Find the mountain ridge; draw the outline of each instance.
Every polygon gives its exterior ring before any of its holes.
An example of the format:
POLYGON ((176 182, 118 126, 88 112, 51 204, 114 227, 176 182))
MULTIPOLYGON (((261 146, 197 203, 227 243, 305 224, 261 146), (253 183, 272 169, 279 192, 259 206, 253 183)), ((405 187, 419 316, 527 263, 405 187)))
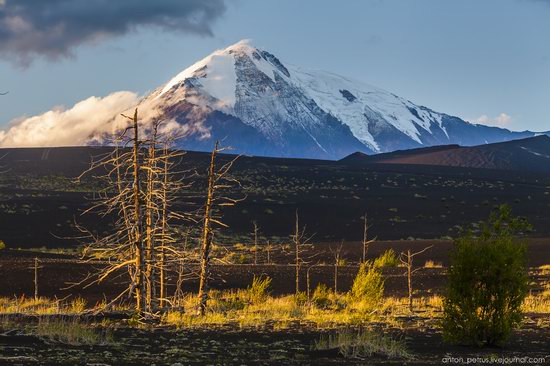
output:
POLYGON ((434 165, 439 166, 525 171, 529 171, 550 173, 550 137, 543 135, 533 137, 490 144, 471 146, 447 145, 398 151, 368 156, 361 153, 355 153, 347 156, 338 162, 353 165, 376 164, 434 165))

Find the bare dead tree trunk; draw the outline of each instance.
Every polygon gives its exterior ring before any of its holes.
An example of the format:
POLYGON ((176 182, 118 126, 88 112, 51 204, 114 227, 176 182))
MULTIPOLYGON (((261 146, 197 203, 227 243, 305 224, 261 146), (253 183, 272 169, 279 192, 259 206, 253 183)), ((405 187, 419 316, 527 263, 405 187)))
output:
POLYGON ((408 301, 409 311, 412 312, 413 310, 413 300, 412 279, 412 258, 410 249, 408 250, 407 251, 407 274, 408 294, 408 301))
POLYGON ((309 267, 306 272, 306 291, 308 302, 311 298, 310 293, 310 269, 313 267, 309 267))
POLYGON ((211 154, 208 176, 208 180, 207 197, 205 207, 203 232, 202 236, 200 272, 199 289, 199 302, 198 315, 204 315, 205 313, 207 300, 207 290, 208 292, 207 284, 211 244, 212 240, 211 223, 211 213, 213 200, 215 176, 215 164, 216 154, 218 150, 218 141, 216 141, 215 146, 211 154))
POLYGON ((365 211, 364 218, 363 234, 362 247, 362 263, 365 263, 367 260, 368 251, 370 244, 376 240, 376 238, 370 239, 368 237, 368 231, 370 227, 368 223, 368 219, 367 214, 365 211))
POLYGON ((338 259, 336 259, 334 267, 334 293, 337 294, 338 292, 338 259))
POLYGON ((294 239, 295 243, 295 292, 297 296, 300 291, 300 243, 301 239, 299 223, 299 217, 298 212, 296 209, 295 220, 295 234, 294 239))
POLYGON ((334 250, 330 249, 333 254, 334 258, 334 293, 336 294, 338 291, 338 271, 340 263, 341 253, 343 246, 343 240, 342 243, 334 250))
POLYGON ((364 224, 363 243, 363 247, 362 262, 364 263, 366 260, 367 253, 368 249, 367 238, 368 229, 367 222, 367 215, 365 212, 364 219, 364 224))
POLYGON ((148 311, 151 311, 153 307, 154 289, 155 285, 154 270, 154 263, 155 259, 154 250, 154 243, 153 224, 154 208, 153 197, 155 173, 154 171, 155 159, 155 136, 153 136, 149 144, 149 152, 147 162, 147 188, 145 197, 146 221, 146 290, 146 306, 148 311))
MULTIPOLYGON (((178 264, 176 287, 174 294, 174 302, 176 302, 183 297, 183 290, 184 272, 185 268, 184 267, 184 258, 180 257, 179 257, 177 262, 178 264)), ((183 248, 182 252, 185 252, 187 245, 190 231, 188 230, 185 236, 184 241, 183 248)))
POLYGON ((254 264, 257 265, 258 263, 258 229, 259 229, 256 221, 253 221, 254 231, 254 264))
POLYGON ((168 150, 165 146, 164 153, 164 161, 163 182, 162 191, 161 232, 161 242, 159 264, 160 299, 159 304, 162 309, 165 305, 166 297, 165 267, 167 238, 167 226, 168 204, 167 200, 168 180, 169 163, 168 150))
POLYGON ((415 256, 420 254, 431 248, 433 246, 429 246, 421 250, 413 253, 409 248, 406 252, 402 252, 399 257, 400 262, 405 266, 407 271, 405 275, 407 276, 408 298, 408 307, 410 312, 413 313, 413 293, 412 280, 412 276, 419 268, 413 270, 413 259, 415 256))
POLYGON ((145 290, 143 278, 144 270, 144 259, 142 233, 142 221, 140 189, 140 173, 139 150, 140 146, 138 122, 138 110, 135 109, 133 120, 134 137, 133 140, 133 192, 134 210, 135 232, 134 238, 135 240, 135 259, 136 263, 135 286, 136 310, 141 313, 145 310, 145 290))
POLYGON ((35 257, 34 260, 34 295, 35 301, 38 301, 39 297, 38 286, 38 277, 39 261, 37 257, 35 257))
POLYGON ((271 261, 270 254, 272 249, 271 244, 268 240, 266 247, 267 261, 268 266, 270 263, 271 265, 271 261))

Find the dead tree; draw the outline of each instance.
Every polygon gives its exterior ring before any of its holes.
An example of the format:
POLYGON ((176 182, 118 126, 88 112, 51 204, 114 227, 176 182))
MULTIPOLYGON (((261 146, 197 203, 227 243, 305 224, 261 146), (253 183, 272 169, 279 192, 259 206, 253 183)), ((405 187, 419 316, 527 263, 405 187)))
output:
POLYGON ((156 142, 158 126, 156 123, 153 128, 154 129, 149 142, 146 170, 146 175, 145 210, 146 232, 146 267, 145 280, 146 290, 146 304, 147 310, 151 311, 154 306, 153 302, 155 297, 155 278, 154 274, 155 266, 155 231, 154 224, 156 204, 155 196, 156 182, 158 173, 157 169, 156 150, 156 142))
POLYGON ((167 295, 167 279, 166 272, 170 263, 180 263, 180 259, 185 253, 174 246, 179 239, 173 223, 179 224, 194 222, 187 213, 177 212, 173 209, 173 203, 178 197, 178 193, 189 187, 190 182, 184 182, 188 177, 188 171, 179 172, 174 170, 176 163, 185 153, 180 151, 168 149, 173 143, 174 136, 159 136, 159 125, 153 124, 149 142, 149 152, 146 166, 148 179, 147 204, 147 219, 148 229, 147 233, 148 283, 148 307, 153 311, 157 305, 162 309, 166 307, 167 295))
POLYGON ((38 273, 39 268, 43 268, 39 266, 39 260, 36 256, 34 259, 34 295, 35 301, 38 301, 39 299, 39 292, 38 285, 39 287, 38 280, 39 276, 38 273))
POLYGON ((301 255, 301 243, 304 231, 300 232, 299 219, 298 211, 296 211, 295 224, 295 233, 293 238, 295 249, 295 292, 297 296, 300 291, 300 277, 301 255))
POLYGON ((334 259, 334 293, 336 294, 338 291, 338 271, 341 259, 341 253, 343 245, 343 240, 342 243, 335 249, 330 248, 331 253, 332 252, 334 259))
POLYGON ((217 140, 211 155, 207 178, 207 192, 203 218, 203 227, 201 239, 201 249, 199 287, 199 304, 197 314, 201 316, 205 314, 208 295, 208 284, 210 257, 213 238, 213 224, 222 227, 228 227, 221 220, 221 218, 214 215, 216 208, 233 205, 242 199, 229 198, 220 193, 236 184, 240 183, 227 175, 238 157, 238 156, 222 166, 221 168, 217 169, 216 164, 217 155, 225 149, 219 148, 219 143, 217 140))
MULTIPOLYGON (((145 281, 143 280, 144 270, 144 251, 142 219, 142 201, 140 177, 141 168, 140 151, 140 146, 141 142, 139 138, 138 109, 136 108, 132 119, 134 132, 133 143, 133 158, 132 162, 133 168, 133 177, 132 192, 134 205, 133 209, 134 215, 134 230, 133 239, 134 237, 135 265, 135 278, 134 282, 135 288, 136 310, 143 312, 145 308, 145 281)), ((126 116, 124 117, 131 118, 126 116)))
POLYGON ((259 251, 258 244, 258 232, 259 228, 256 221, 253 221, 254 233, 254 265, 257 265, 258 263, 258 249, 259 251))
POLYGON ((294 233, 291 237, 292 242, 294 246, 294 255, 295 277, 295 294, 299 296, 300 290, 300 270, 302 265, 310 264, 309 257, 307 261, 303 255, 306 246, 313 236, 306 237, 306 227, 300 227, 298 210, 296 210, 295 217, 295 224, 294 233))
POLYGON ((368 251, 370 244, 376 240, 376 238, 370 239, 368 237, 368 231, 370 227, 368 223, 367 213, 365 211, 364 218, 363 234, 362 247, 362 263, 366 263, 368 251))
POLYGON ((122 298, 126 294, 135 299, 135 308, 138 313, 155 311, 157 301, 156 284, 162 282, 160 299, 165 298, 165 281, 164 266, 165 254, 174 241, 170 230, 169 217, 183 217, 169 210, 170 197, 178 188, 171 183, 172 160, 184 153, 167 149, 168 141, 174 137, 169 134, 161 136, 157 134, 159 125, 163 122, 155 121, 150 128, 142 127, 138 120, 138 112, 136 108, 132 117, 124 115, 130 122, 129 126, 112 141, 113 150, 98 160, 92 162, 91 167, 79 177, 79 181, 87 174, 103 182, 104 188, 99 192, 94 205, 84 212, 99 211, 101 217, 115 217, 113 232, 101 237, 95 235, 85 228, 78 226, 92 242, 86 246, 85 253, 107 260, 107 265, 98 273, 86 279, 89 285, 100 282, 126 268, 130 280, 127 288, 113 299, 112 303, 122 298), (157 271, 162 279, 157 279, 157 271))
POLYGON ((265 247, 266 255, 266 261, 268 265, 271 264, 271 252, 274 248, 270 241, 268 241, 265 247))
POLYGON ((211 215, 213 200, 215 180, 215 163, 216 155, 218 152, 218 141, 216 141, 214 149, 212 150, 210 163, 209 167, 208 178, 207 195, 205 207, 201 251, 199 294, 199 307, 198 312, 201 317, 205 313, 207 298, 207 284, 208 268, 210 257, 210 252, 212 240, 211 215))
MULTIPOLYGON (((178 303, 179 300, 182 299, 184 295, 183 290, 183 284, 185 277, 185 264, 186 256, 180 255, 177 259, 177 268, 176 287, 173 296, 173 303, 178 303)), ((181 253, 186 253, 188 245, 188 241, 191 231, 189 228, 184 236, 182 248, 178 251, 181 253)))
POLYGON ((168 157, 168 150, 166 147, 164 150, 165 159, 164 157, 163 175, 162 196, 161 228, 161 246, 159 250, 159 277, 160 293, 159 304, 162 309, 164 307, 167 295, 166 290, 166 276, 165 272, 166 268, 166 246, 168 242, 168 200, 169 178, 170 159, 168 157))
POLYGON ((429 246, 417 252, 411 252, 410 249, 405 252, 402 252, 399 257, 400 262, 405 266, 407 271, 404 275, 408 276, 407 277, 408 291, 408 303, 409 311, 413 313, 413 296, 412 279, 412 275, 421 268, 413 269, 413 260, 415 256, 420 254, 431 248, 433 246, 429 246))

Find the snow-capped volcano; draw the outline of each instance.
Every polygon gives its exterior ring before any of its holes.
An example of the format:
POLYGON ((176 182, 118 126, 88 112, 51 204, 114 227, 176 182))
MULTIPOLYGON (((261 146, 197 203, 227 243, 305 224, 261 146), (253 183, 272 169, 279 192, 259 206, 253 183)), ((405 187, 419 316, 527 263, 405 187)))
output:
POLYGON ((186 69, 142 100, 141 105, 154 105, 165 118, 173 119, 182 124, 200 125, 202 133, 194 134, 181 142, 181 147, 192 150, 210 150, 213 140, 223 140, 225 145, 233 147, 235 152, 255 155, 338 159, 356 151, 375 153, 425 146, 448 144, 474 145, 532 136, 532 132, 514 132, 504 129, 474 124, 418 105, 384 90, 328 72, 306 69, 285 64, 272 54, 255 47, 245 40, 210 55, 186 69))

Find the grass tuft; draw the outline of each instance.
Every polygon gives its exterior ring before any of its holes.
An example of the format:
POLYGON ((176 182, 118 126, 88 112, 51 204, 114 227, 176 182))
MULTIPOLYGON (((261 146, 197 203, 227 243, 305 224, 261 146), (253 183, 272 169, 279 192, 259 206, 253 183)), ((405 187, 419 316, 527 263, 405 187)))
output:
POLYGON ((378 334, 370 330, 362 328, 358 329, 351 329, 347 328, 323 337, 313 346, 317 350, 324 350, 337 349, 345 358, 362 359, 368 358, 374 355, 381 355, 389 358, 412 359, 412 356, 405 346, 404 342, 390 338, 391 337, 378 334))
POLYGON ((105 330, 101 331, 97 331, 92 325, 75 320, 52 320, 43 318, 39 318, 38 324, 31 331, 31 333, 39 337, 48 341, 72 345, 93 345, 108 344, 113 342, 111 333, 110 333, 105 330))

